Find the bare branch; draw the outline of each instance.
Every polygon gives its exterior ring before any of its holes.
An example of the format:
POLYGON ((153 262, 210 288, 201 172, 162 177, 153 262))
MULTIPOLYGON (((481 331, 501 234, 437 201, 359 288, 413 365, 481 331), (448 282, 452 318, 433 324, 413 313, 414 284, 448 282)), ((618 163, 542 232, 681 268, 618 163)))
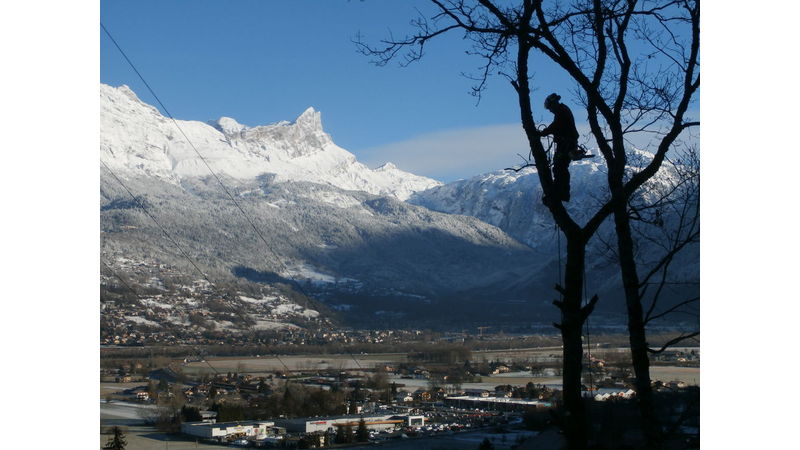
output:
POLYGON ((693 338, 700 335, 700 331, 690 333, 686 334, 682 334, 677 337, 672 339, 666 343, 659 349, 648 348, 647 351, 652 354, 658 354, 664 352, 668 348, 672 346, 685 340, 693 338))
POLYGON ((645 322, 646 324, 653 321, 663 317, 671 313, 676 311, 683 306, 698 302, 700 299, 700 297, 694 297, 678 303, 670 308, 656 315, 652 315, 648 314, 645 318, 645 322))

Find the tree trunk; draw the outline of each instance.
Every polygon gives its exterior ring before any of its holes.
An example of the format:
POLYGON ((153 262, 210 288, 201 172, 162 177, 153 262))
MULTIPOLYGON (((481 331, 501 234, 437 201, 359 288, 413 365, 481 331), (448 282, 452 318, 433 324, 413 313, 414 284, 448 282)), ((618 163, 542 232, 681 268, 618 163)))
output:
MULTIPOLYGON (((561 203, 557 199, 548 158, 535 125, 530 98, 528 63, 530 47, 527 42, 524 25, 520 32, 517 60, 517 79, 512 83, 518 95, 522 125, 529 143, 543 192, 553 200, 548 207, 555 221, 564 232, 567 243, 567 257, 564 284, 560 289, 563 296, 562 300, 555 303, 561 309, 561 323, 557 325, 561 331, 563 344, 563 356, 562 387, 565 415, 565 436, 570 450, 584 450, 587 446, 587 417, 583 401, 581 397, 582 348, 581 333, 586 313, 581 307, 585 250, 587 239, 581 229, 572 219, 561 203)), ((522 20, 523 24, 530 20, 532 9, 526 11, 527 20, 522 20)))
POLYGON ((634 256, 634 249, 630 221, 627 211, 627 204, 622 195, 616 195, 614 201, 614 213, 621 272, 624 288, 628 318, 629 340, 631 350, 633 366, 636 378, 635 385, 643 429, 647 443, 647 449, 661 449, 660 428, 655 412, 649 369, 650 365, 641 297, 639 293, 639 281, 636 262, 634 256))
POLYGON ((567 257, 563 291, 563 299, 559 306, 561 310, 561 320, 560 327, 563 344, 563 357, 562 388, 565 411, 565 435, 570 450, 581 450, 587 447, 587 419, 584 402, 581 396, 581 382, 583 351, 582 342, 582 329, 585 318, 581 307, 581 303, 585 257, 585 244, 581 238, 567 236, 567 257))

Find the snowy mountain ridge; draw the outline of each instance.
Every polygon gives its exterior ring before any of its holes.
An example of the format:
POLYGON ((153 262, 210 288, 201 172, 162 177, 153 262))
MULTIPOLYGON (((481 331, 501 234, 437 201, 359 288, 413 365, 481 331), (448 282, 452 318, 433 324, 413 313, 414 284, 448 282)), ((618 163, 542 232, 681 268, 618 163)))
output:
MULTIPOLYGON (((444 213, 470 216, 497 227, 551 260, 550 265, 557 268, 555 256, 566 250, 558 248, 559 240, 552 216, 542 202, 542 187, 535 167, 527 167, 518 171, 502 170, 479 175, 413 194, 406 202, 444 213)), ((601 158, 570 163, 571 200, 564 205, 578 224, 583 225, 610 197, 606 180, 607 166, 601 158)), ((591 289, 606 298, 619 295, 621 282, 611 249, 606 244, 616 242, 612 219, 607 219, 587 246, 587 277, 591 289)), ((691 217, 691 206, 696 205, 697 197, 691 195, 688 199, 687 217, 680 217, 681 209, 668 203, 658 209, 663 213, 661 226, 638 223, 634 225, 637 236, 641 237, 636 249, 643 261, 643 268, 657 260, 655 256, 665 254, 664 247, 678 229, 686 227, 691 217)), ((682 185, 678 171, 681 167, 666 164, 634 197, 652 202, 667 192, 674 192, 676 205, 680 205, 683 197, 690 184, 682 185)), ((670 274, 672 280, 684 283, 699 281, 699 245, 689 246, 677 255, 670 274)), ((642 150, 631 150, 629 154, 629 170, 634 173, 652 160, 653 154, 642 150)), ((697 294, 691 288, 676 293, 675 297, 689 293, 688 298, 697 294)))
MULTIPOLYGON (((182 294, 176 286, 189 285, 201 276, 183 251, 217 284, 225 287, 230 295, 246 291, 254 299, 263 291, 300 283, 318 303, 312 307, 326 317, 323 305, 360 324, 419 325, 422 319, 430 325, 448 326, 436 318, 447 316, 450 324, 544 320, 557 312, 551 305, 553 284, 558 278, 558 237, 551 216, 542 203, 536 168, 488 173, 444 185, 435 180, 410 174, 389 163, 372 170, 357 161, 355 156, 334 144, 322 126, 320 113, 310 107, 294 121, 248 127, 227 116, 211 122, 178 121, 180 129, 155 108, 141 101, 129 88, 101 85, 101 159, 114 173, 101 169, 101 207, 102 257, 104 261, 151 261, 160 282, 150 287, 150 272, 141 274, 143 286, 154 289, 163 284, 170 289, 163 295, 178 303, 182 294), (204 160, 235 194, 258 226, 255 231, 221 190, 204 160), (153 213, 183 249, 179 250, 141 209, 153 213), (115 177, 125 179, 125 188, 115 177)), ((607 196, 603 163, 586 160, 571 164, 572 201, 566 206, 580 224, 607 196)), ((599 309, 617 311, 620 288, 617 269, 601 241, 612 242, 606 223, 588 250, 589 289, 605 299, 599 309)), ((699 271, 697 250, 678 262, 684 279, 693 279, 699 271)), ((112 263, 118 271, 131 276, 130 270, 112 263)), ((220 293, 209 292, 208 302, 220 293)))
POLYGON ((218 174, 241 180, 253 179, 263 174, 273 174, 277 181, 303 181, 330 185, 347 190, 359 190, 378 195, 388 195, 405 201, 413 193, 441 185, 439 181, 402 171, 390 163, 373 170, 357 161, 354 155, 336 145, 322 127, 321 113, 309 107, 295 121, 248 127, 227 116, 205 123, 194 121, 177 120, 180 129, 154 107, 141 101, 131 89, 124 85, 117 88, 102 84, 100 88, 101 124, 100 155, 103 162, 116 172, 154 177, 176 184, 185 179, 209 176, 211 172, 206 163, 218 174))
MULTIPOLYGON (((471 216, 498 227, 533 248, 539 248, 553 244, 551 235, 554 225, 552 217, 542 202, 543 193, 536 167, 530 166, 517 171, 505 169, 477 175, 468 179, 459 180, 413 194, 407 201, 435 211, 471 216)), ((570 163, 571 201, 563 203, 578 224, 584 224, 596 210, 610 198, 606 179, 607 167, 603 158, 598 157, 570 163)), ((675 168, 666 164, 636 195, 654 201, 668 185, 678 183, 675 168)), ((653 158, 653 154, 643 150, 631 149, 629 156, 629 171, 636 172, 653 158)))
MULTIPOLYGON (((440 212, 471 216, 502 229, 517 239, 535 249, 549 248, 554 244, 553 219, 541 200, 542 190, 535 167, 528 167, 519 171, 501 170, 478 175, 468 179, 456 181, 413 194, 407 201, 440 212)), ((588 219, 585 215, 591 210, 590 205, 598 202, 603 190, 605 166, 601 163, 585 160, 570 164, 572 201, 564 204, 572 216, 580 223, 588 219)))
MULTIPOLYGON (((195 302, 215 314, 218 327, 224 320, 244 328, 251 321, 230 316, 225 306, 243 293, 250 299, 265 295, 298 296, 298 284, 313 301, 306 308, 319 312, 320 317, 292 316, 292 323, 301 326, 330 320, 331 311, 346 311, 341 320, 369 326, 419 326, 423 320, 432 326, 443 326, 432 311, 447 315, 454 323, 471 322, 491 304, 525 301, 524 310, 498 311, 496 321, 540 317, 539 307, 551 299, 540 294, 538 275, 546 262, 538 253, 497 228, 472 217, 437 212, 402 201, 416 192, 441 185, 437 181, 403 172, 390 162, 372 171, 335 144, 322 127, 320 113, 310 108, 294 121, 249 128, 226 116, 212 122, 180 121, 178 127, 126 87, 101 86, 101 159, 104 165, 100 172, 101 258, 116 272, 137 280, 139 290, 159 291, 160 302, 187 308, 182 288, 206 279, 215 286, 195 302), (206 160, 247 213, 246 217, 212 176, 206 160), (165 239, 165 228, 173 239, 165 239)), ((136 299, 127 310, 109 310, 109 324, 147 310, 136 299)), ((111 274, 100 283, 105 300, 117 301, 119 288, 111 274)), ((256 322, 280 317, 278 305, 248 311, 256 322)))

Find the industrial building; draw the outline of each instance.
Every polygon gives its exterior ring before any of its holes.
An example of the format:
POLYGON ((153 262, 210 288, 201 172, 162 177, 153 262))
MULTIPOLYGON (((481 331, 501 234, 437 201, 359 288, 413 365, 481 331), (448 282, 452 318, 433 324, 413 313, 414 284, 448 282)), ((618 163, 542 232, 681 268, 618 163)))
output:
POLYGON ((486 397, 464 396, 452 396, 444 398, 444 403, 449 406, 460 408, 478 408, 499 411, 509 411, 524 410, 531 407, 550 407, 551 403, 542 401, 503 397, 486 397))
POLYGON ((221 442, 237 439, 249 438, 258 440, 277 435, 285 433, 280 427, 275 427, 275 423, 271 421, 240 421, 238 422, 224 422, 220 423, 202 422, 186 422, 181 425, 181 429, 182 433, 199 438, 206 439, 217 440, 221 442))
POLYGON ((382 415, 350 415, 322 418, 274 419, 277 425, 284 428, 289 432, 300 433, 310 433, 335 431, 337 427, 351 426, 355 430, 359 425, 360 421, 363 419, 368 429, 377 431, 384 430, 390 430, 407 426, 416 427, 420 427, 424 425, 424 416, 418 415, 404 415, 384 414, 382 415))

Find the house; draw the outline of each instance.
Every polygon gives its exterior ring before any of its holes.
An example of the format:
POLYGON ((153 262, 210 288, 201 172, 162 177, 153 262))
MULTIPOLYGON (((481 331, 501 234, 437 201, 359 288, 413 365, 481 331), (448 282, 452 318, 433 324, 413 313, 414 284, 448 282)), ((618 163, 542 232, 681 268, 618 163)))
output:
POLYGON ((635 392, 633 389, 629 389, 623 393, 619 394, 623 397, 626 398, 631 398, 635 396, 635 392))
POLYGON ((407 392, 403 391, 399 391, 396 395, 395 397, 395 401, 400 402, 411 402, 415 399, 412 395, 407 392))
POLYGON ((414 378, 417 379, 429 379, 430 377, 430 373, 428 370, 418 369, 414 371, 414 378))
POLYGON ((634 389, 628 389, 627 391, 611 392, 606 392, 601 394, 599 393, 594 396, 594 401, 605 401, 623 398, 625 399, 629 399, 636 395, 634 389))
POLYGON ((482 397, 484 398, 489 397, 490 394, 488 390, 482 389, 465 389, 464 391, 465 395, 472 397, 482 397))
POLYGON ((510 368, 508 366, 501 364, 499 364, 493 369, 492 374, 495 374, 506 373, 510 372, 510 368))
POLYGON ((416 399, 423 401, 430 401, 431 397, 431 393, 427 391, 422 389, 418 389, 413 393, 413 397, 416 399))
POLYGON ((666 382, 666 387, 670 388, 671 389, 682 389, 686 387, 687 387, 687 383, 684 382, 679 380, 674 380, 676 381, 671 381, 667 383, 666 382))
POLYGON ((217 415, 217 411, 204 410, 200 410, 202 411, 199 411, 203 422, 212 422, 210 423, 216 422, 217 415))

